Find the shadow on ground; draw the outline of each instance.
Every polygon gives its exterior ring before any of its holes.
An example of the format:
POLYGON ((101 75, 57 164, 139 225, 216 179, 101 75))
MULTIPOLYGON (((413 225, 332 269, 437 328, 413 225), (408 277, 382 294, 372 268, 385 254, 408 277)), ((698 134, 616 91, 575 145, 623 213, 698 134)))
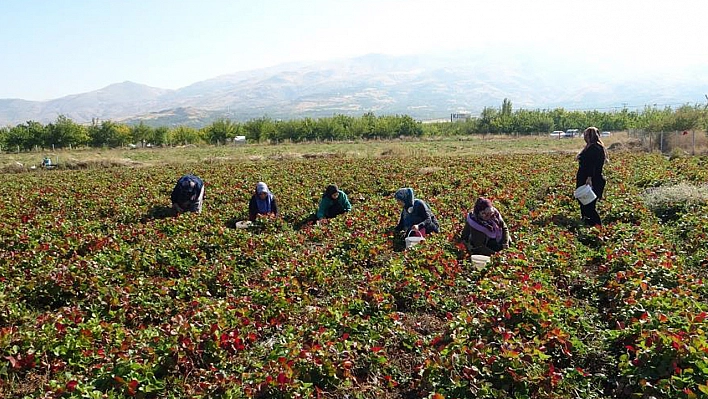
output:
POLYGON ((148 210, 148 212, 143 216, 142 221, 144 222, 150 220, 162 219, 177 216, 177 212, 171 207, 160 205, 154 206, 148 210))

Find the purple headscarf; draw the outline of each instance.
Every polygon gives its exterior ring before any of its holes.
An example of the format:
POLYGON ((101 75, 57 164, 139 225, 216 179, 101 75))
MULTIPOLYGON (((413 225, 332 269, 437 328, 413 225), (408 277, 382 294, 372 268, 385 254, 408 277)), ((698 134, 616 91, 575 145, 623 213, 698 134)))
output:
POLYGON ((490 238, 500 241, 503 233, 502 226, 503 221, 501 215, 492 204, 491 200, 481 197, 479 197, 476 202, 472 212, 468 213, 467 218, 467 223, 473 228, 486 234, 490 238), (491 208, 493 212, 493 217, 489 220, 485 220, 481 217, 480 213, 488 208, 491 208))

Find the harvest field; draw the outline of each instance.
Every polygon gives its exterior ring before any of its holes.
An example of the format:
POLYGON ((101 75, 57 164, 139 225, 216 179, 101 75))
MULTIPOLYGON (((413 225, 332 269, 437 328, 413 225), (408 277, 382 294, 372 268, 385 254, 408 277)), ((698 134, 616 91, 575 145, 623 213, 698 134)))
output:
POLYGON ((572 195, 577 164, 572 153, 443 156, 331 157, 307 159, 249 159, 71 171, 59 170, 4 175, 4 197, 0 205, 0 397, 152 397, 475 398, 695 398, 708 396, 708 291, 706 287, 708 208, 704 204, 648 208, 641 194, 648 188, 686 182, 700 185, 708 181, 708 160, 704 157, 666 158, 657 154, 611 152, 605 201, 598 207, 607 225, 602 230, 581 227, 578 206, 572 195), (511 228, 514 244, 481 271, 471 266, 456 241, 465 212, 479 195, 492 198, 511 228), (407 185, 430 204, 441 223, 441 233, 408 251, 390 232, 400 213, 391 193, 407 185), (177 177, 194 172, 206 182, 204 213, 173 216, 169 210, 169 195, 177 177), (234 229, 234 222, 245 218, 249 196, 258 181, 266 181, 277 197, 282 219, 258 221, 252 229, 234 229), (350 214, 315 225, 305 224, 327 183, 338 183, 355 206, 350 214))

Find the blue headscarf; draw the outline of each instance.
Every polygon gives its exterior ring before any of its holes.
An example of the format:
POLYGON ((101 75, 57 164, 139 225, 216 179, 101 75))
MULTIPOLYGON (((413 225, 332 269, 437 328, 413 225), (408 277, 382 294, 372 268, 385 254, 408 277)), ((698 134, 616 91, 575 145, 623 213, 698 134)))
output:
POLYGON ((412 207, 415 199, 413 189, 411 188, 401 188, 395 192, 394 197, 395 199, 400 200, 404 203, 404 208, 412 207))
POLYGON ((196 201, 200 195, 204 183, 199 178, 193 175, 184 175, 178 180, 173 199, 178 203, 182 204, 188 201, 196 201))
POLYGON ((412 188, 402 188, 397 190, 394 196, 395 199, 400 200, 404 203, 403 209, 401 213, 401 218, 403 226, 408 230, 414 224, 413 205, 415 200, 414 193, 412 188))
POLYGON ((268 214, 272 212, 271 207, 272 202, 273 198, 273 194, 269 190, 265 182, 259 182, 256 186, 256 202, 259 214, 268 214), (259 194, 264 192, 268 194, 265 199, 261 199, 259 194))

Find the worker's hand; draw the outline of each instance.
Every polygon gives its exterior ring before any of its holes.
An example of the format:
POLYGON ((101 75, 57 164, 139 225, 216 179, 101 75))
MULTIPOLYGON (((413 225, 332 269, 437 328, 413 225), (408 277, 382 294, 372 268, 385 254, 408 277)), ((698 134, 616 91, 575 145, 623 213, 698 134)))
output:
POLYGON ((416 226, 415 223, 411 228, 412 231, 419 232, 419 228, 417 224, 416 226))
POLYGON ((586 184, 591 186, 592 188, 592 178, 590 177, 589 176, 586 180, 586 184))

